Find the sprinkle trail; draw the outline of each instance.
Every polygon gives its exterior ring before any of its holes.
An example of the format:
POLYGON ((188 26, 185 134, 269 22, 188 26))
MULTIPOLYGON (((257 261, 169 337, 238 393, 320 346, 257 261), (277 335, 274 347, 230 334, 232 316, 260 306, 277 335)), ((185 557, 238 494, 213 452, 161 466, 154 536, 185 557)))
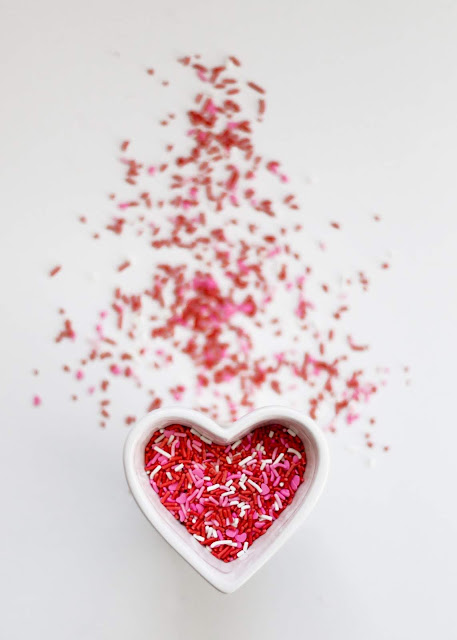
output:
MULTIPOLYGON (((107 285, 92 330, 78 332, 68 312, 61 310, 53 335, 64 350, 74 345, 72 361, 64 364, 79 392, 92 396, 104 426, 117 415, 112 405, 109 413, 101 401, 115 398, 117 389, 133 390, 122 394, 125 424, 132 424, 139 409, 150 410, 181 401, 221 421, 234 420, 269 397, 279 394, 283 403, 307 412, 332 434, 345 425, 360 424, 358 435, 366 447, 378 446, 372 437, 365 443, 364 432, 373 430, 365 407, 386 382, 387 370, 368 368, 364 359, 370 346, 352 335, 350 292, 368 292, 371 282, 365 270, 351 272, 331 282, 311 266, 312 250, 307 215, 290 185, 291 180, 282 163, 269 152, 266 141, 259 145, 261 123, 268 114, 265 84, 246 80, 240 60, 232 55, 216 66, 206 65, 200 56, 185 56, 178 59, 179 73, 191 74, 196 89, 192 99, 186 90, 181 100, 169 107, 154 125, 165 142, 151 146, 145 157, 137 157, 135 140, 121 136, 115 144, 123 174, 118 186, 108 194, 109 215, 103 224, 91 229, 88 242, 118 241, 119 256, 110 266, 117 285, 107 285), (124 250, 134 242, 135 261, 124 250), (138 278, 141 264, 148 264, 143 279, 138 278), (167 389, 159 382, 173 378, 167 389)), ((156 93, 174 80, 162 80, 159 68, 145 67, 141 73, 156 93)), ((63 282, 70 269, 59 265, 46 274, 54 288, 63 282)), ((328 219, 325 226, 334 241, 346 233, 346 224, 328 219)), ((389 277, 391 263, 377 258, 376 267, 382 277, 389 277)), ((88 215, 78 227, 85 234, 92 216, 88 215)), ((227 453, 238 453, 235 442, 227 453)), ((372 226, 383 224, 377 215, 372 226)))

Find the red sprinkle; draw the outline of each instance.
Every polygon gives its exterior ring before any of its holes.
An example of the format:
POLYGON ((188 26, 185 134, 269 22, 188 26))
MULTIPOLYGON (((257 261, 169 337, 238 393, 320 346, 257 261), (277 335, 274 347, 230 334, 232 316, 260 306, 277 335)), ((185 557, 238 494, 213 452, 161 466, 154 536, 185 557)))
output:
POLYGON ((264 94, 265 94, 265 90, 257 84, 253 82, 248 82, 247 85, 251 88, 259 93, 264 94))
POLYGON ((120 272, 126 269, 130 266, 131 266, 131 262, 128 260, 127 260, 122 263, 122 264, 118 266, 117 270, 120 272))
POLYGON ((60 265, 56 265, 49 273, 50 277, 54 277, 55 275, 61 271, 62 267, 60 265))

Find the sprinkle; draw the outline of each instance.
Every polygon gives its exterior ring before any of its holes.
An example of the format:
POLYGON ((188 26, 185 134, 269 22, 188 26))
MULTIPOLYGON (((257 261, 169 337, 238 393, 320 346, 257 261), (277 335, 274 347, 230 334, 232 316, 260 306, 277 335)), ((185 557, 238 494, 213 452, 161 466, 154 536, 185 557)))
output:
POLYGON ((291 447, 287 449, 287 453, 291 453, 295 455, 296 456, 301 459, 302 456, 300 452, 299 452, 294 448, 291 447))
POLYGON ((207 491, 212 491, 218 489, 220 486, 220 484, 215 484, 213 485, 212 485, 208 487, 207 486, 207 491))
POLYGON ((42 400, 40 396, 36 395, 33 398, 33 405, 36 406, 40 406, 42 404, 42 400))
POLYGON ((226 546, 236 547, 238 546, 237 543, 230 540, 220 540, 213 542, 210 546, 211 548, 215 548, 222 545, 228 545, 226 546))
POLYGON ((150 473, 150 478, 152 479, 153 476, 162 468, 161 465, 157 465, 153 471, 151 472, 150 473))
POLYGON ((273 464, 275 466, 280 463, 280 462, 284 456, 284 453, 280 453, 277 457, 273 464))
POLYGON ((49 273, 49 276, 52 277, 53 277, 58 273, 61 271, 62 267, 60 265, 56 265, 49 273))
POLYGON ((159 447, 158 446, 154 446, 154 449, 159 453, 167 458, 171 459, 171 454, 165 451, 159 447))
POLYGON ((257 484, 249 478, 247 481, 249 483, 260 493, 262 493, 262 488, 257 484))
POLYGON ((265 94, 265 90, 255 83, 253 82, 248 82, 247 84, 249 87, 262 94, 265 94))
POLYGON ((129 260, 125 260, 123 263, 118 266, 117 270, 120 272, 126 269, 130 266, 131 266, 131 262, 129 260))
POLYGON ((202 542, 206 539, 204 537, 197 534, 193 534, 193 536, 197 541, 202 542))
POLYGON ((181 471, 184 467, 184 464, 182 463, 179 464, 173 469, 177 472, 181 471))
POLYGON ((231 449, 234 450, 236 448, 241 444, 242 440, 240 439, 238 440, 231 445, 231 449))

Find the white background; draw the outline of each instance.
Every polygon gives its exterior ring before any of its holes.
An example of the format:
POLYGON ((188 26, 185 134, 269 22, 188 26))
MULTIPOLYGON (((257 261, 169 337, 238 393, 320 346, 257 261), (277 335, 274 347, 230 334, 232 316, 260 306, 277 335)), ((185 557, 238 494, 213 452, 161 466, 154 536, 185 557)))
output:
MULTIPOLYGON (((0 454, 1 468, 0 582, 2 607, 0 637, 6 640, 33 638, 55 640, 168 638, 229 639, 300 637, 315 640, 456 638, 457 553, 456 477, 457 189, 457 4, 452 1, 230 0, 31 1, 0 2, 0 149, 1 397, 0 454), (373 342, 372 362, 411 366, 411 387, 398 375, 376 401, 380 439, 393 445, 390 454, 378 454, 375 468, 368 467, 366 455, 349 453, 343 437, 331 437, 332 468, 327 490, 306 525, 245 587, 229 597, 216 592, 174 553, 143 518, 127 491, 120 460, 126 427, 113 424, 106 432, 95 426, 91 407, 69 402, 53 372, 63 360, 54 353, 55 297, 46 271, 65 256, 84 267, 86 243, 69 241, 76 216, 89 210, 106 216, 106 192, 119 179, 114 150, 122 138, 145 131, 149 101, 155 98, 144 69, 150 65, 172 79, 175 57, 198 50, 216 65, 229 52, 240 56, 252 77, 269 88, 269 110, 263 133, 265 144, 286 162, 305 201, 311 234, 330 219, 343 220, 350 232, 340 241, 363 252, 367 241, 366 220, 375 211, 384 217, 367 254, 390 250, 392 267, 353 315, 361 336, 373 342), (38 411, 30 406, 38 382, 29 373, 34 365, 43 369, 39 390, 46 402, 38 411)), ((79 318, 96 306, 97 288, 69 274, 60 293, 79 318)))

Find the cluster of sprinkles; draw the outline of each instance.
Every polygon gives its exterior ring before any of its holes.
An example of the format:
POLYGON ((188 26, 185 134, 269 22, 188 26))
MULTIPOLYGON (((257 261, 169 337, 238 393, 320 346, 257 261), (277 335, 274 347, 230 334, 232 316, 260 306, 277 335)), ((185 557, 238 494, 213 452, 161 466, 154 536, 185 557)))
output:
MULTIPOLYGON (((264 119, 267 105, 265 88, 244 76, 240 60, 232 56, 216 67, 206 66, 197 55, 180 58, 178 62, 194 76, 198 91, 186 109, 166 112, 157 124, 171 136, 163 148, 151 150, 155 161, 135 158, 134 141, 124 140, 119 145, 123 179, 116 192, 108 194, 112 213, 104 226, 90 229, 90 237, 98 243, 108 236, 119 241, 119 257, 112 266, 118 286, 107 285, 106 297, 91 335, 79 334, 68 312, 62 308, 54 342, 73 341, 78 352, 72 363, 63 363, 64 374, 72 376, 80 392, 70 397, 74 400, 86 393, 96 399, 102 428, 112 417, 113 381, 141 390, 144 404, 139 413, 181 401, 220 420, 235 419, 257 405, 281 402, 310 413, 328 432, 361 421, 360 439, 370 448, 375 446, 371 433, 375 419, 366 415, 365 404, 386 380, 387 368, 366 372, 361 361, 369 345, 359 344, 347 325, 349 289, 368 290, 370 278, 361 270, 339 279, 337 283, 323 282, 310 263, 305 216, 281 162, 258 152, 254 135, 264 119), (124 236, 138 245, 135 254, 149 255, 148 272, 136 267, 134 257, 125 255, 122 242, 124 236), (141 271, 142 283, 138 286, 127 285, 126 277, 141 271), (173 381, 164 390, 163 379, 173 381)), ((170 82, 148 67, 149 81, 167 87, 170 82)), ((47 273, 57 282, 66 272, 60 263, 47 273)), ((340 223, 329 219, 328 229, 340 233, 340 223)), ((86 230, 90 223, 89 214, 78 217, 86 230)), ((132 424, 137 417, 129 413, 123 416, 126 424, 132 424)), ((386 270, 390 264, 380 261, 379 270, 386 270)), ((42 399, 36 395, 32 402, 38 406, 42 399)), ((326 251, 326 245, 320 241, 319 250, 326 251)))
POLYGON ((161 502, 195 539, 217 558, 225 562, 230 562, 242 557, 256 540, 263 535, 292 501, 297 490, 303 481, 306 465, 306 456, 303 442, 292 430, 280 425, 271 425, 259 427, 242 439, 227 445, 219 445, 194 430, 181 425, 173 424, 154 433, 145 450, 145 470, 149 477, 151 486, 159 496, 161 502))

